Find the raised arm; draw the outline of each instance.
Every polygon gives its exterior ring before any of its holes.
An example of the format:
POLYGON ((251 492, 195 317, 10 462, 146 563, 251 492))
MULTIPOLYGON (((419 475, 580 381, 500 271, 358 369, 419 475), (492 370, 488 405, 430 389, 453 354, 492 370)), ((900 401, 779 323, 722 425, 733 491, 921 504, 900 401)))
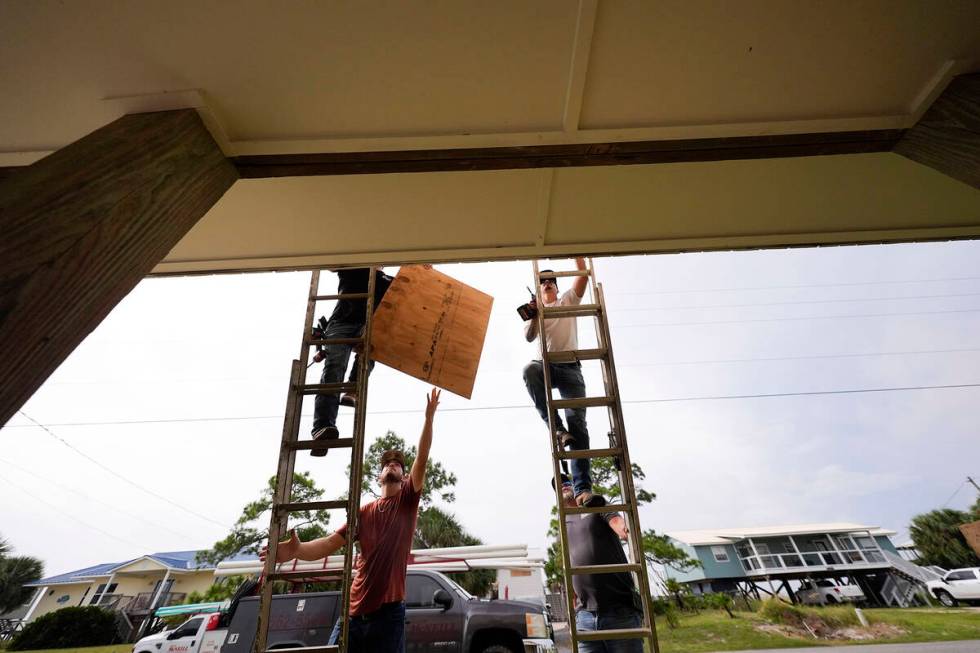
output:
MULTIPOLYGON (((294 559, 307 560, 318 560, 333 554, 345 544, 345 538, 336 532, 329 536, 305 542, 299 540, 296 530, 292 529, 289 539, 279 543, 277 550, 277 562, 283 562, 294 559)), ((268 548, 267 546, 260 551, 259 557, 263 562, 267 559, 268 548)))
POLYGON ((416 457, 413 463, 410 474, 414 490, 419 493, 424 485, 427 464, 432 438, 432 423, 441 394, 439 389, 433 388, 427 398, 427 404, 425 414, 425 421, 420 438, 416 457))
MULTIPOLYGON (((584 295, 589 277, 581 276, 579 277, 575 277, 573 288, 577 296, 581 299, 584 295)), ((585 258, 579 257, 575 259, 576 263, 576 268, 579 270, 586 270, 585 258)))

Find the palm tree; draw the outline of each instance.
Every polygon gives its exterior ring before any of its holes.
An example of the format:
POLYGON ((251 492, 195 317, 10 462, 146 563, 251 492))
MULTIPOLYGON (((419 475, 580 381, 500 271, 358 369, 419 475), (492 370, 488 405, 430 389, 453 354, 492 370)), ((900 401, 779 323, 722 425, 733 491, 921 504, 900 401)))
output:
POLYGON ((19 607, 29 599, 36 590, 23 585, 39 580, 43 575, 43 563, 38 559, 26 556, 8 557, 13 549, 7 540, 0 537, 0 614, 6 613, 19 607))
POLYGON ((950 509, 941 509, 915 516, 908 530, 919 553, 918 565, 935 565, 948 569, 976 566, 980 564, 980 559, 968 545, 958 527, 979 517, 973 510, 967 512, 950 509))

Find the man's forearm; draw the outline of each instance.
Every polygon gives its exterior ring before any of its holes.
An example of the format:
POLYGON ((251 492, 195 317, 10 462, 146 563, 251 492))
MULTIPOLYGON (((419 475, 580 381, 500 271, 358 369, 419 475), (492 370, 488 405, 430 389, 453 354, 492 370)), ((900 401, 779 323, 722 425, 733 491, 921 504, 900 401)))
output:
POLYGON ((326 557, 334 553, 342 547, 345 542, 344 538, 336 532, 329 536, 306 542, 301 542, 299 546, 295 558, 302 560, 318 560, 326 557))
POLYGON ((416 490, 421 490, 422 484, 424 483, 425 471, 430 450, 432 438, 432 425, 431 421, 427 419, 424 425, 421 433, 417 450, 417 455, 412 467, 412 479, 416 490))
POLYGON ((536 318, 532 318, 525 326, 525 335, 527 342, 533 342, 537 335, 537 322, 536 318))

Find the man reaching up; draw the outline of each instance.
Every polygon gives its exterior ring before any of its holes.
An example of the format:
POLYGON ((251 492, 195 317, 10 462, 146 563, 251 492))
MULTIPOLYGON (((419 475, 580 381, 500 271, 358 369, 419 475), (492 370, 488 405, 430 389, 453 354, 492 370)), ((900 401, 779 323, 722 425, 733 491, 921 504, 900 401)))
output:
MULTIPOLYGON (((356 540, 360 542, 360 551, 355 564, 355 575, 350 589, 349 640, 346 651, 350 653, 402 653, 405 649, 405 591, 407 562, 413 538, 432 437, 432 422, 442 393, 434 388, 427 398, 424 424, 418 445, 418 451, 410 472, 406 477, 404 454, 400 451, 390 449, 382 455, 378 481, 382 489, 381 498, 360 507, 356 540)), ((294 529, 289 540, 279 543, 277 551, 277 563, 297 558, 301 560, 317 560, 333 554, 348 542, 348 531, 346 523, 331 536, 301 543, 294 529)), ((336 645, 341 629, 341 623, 338 619, 329 642, 336 645)), ((259 557, 264 561, 268 550, 263 549, 259 557)))

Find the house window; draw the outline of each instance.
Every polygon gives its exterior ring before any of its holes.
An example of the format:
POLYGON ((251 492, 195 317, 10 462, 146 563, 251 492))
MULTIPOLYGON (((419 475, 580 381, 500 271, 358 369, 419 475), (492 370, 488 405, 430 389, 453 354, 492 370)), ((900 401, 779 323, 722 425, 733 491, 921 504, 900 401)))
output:
POLYGON ((100 584, 97 588, 95 593, 90 601, 90 605, 99 605, 99 603, 104 596, 112 594, 115 590, 117 586, 117 583, 111 583, 107 588, 106 584, 100 584))
POLYGON ((714 558, 716 562, 729 562, 729 556, 727 550, 724 546, 712 546, 711 549, 714 558))

